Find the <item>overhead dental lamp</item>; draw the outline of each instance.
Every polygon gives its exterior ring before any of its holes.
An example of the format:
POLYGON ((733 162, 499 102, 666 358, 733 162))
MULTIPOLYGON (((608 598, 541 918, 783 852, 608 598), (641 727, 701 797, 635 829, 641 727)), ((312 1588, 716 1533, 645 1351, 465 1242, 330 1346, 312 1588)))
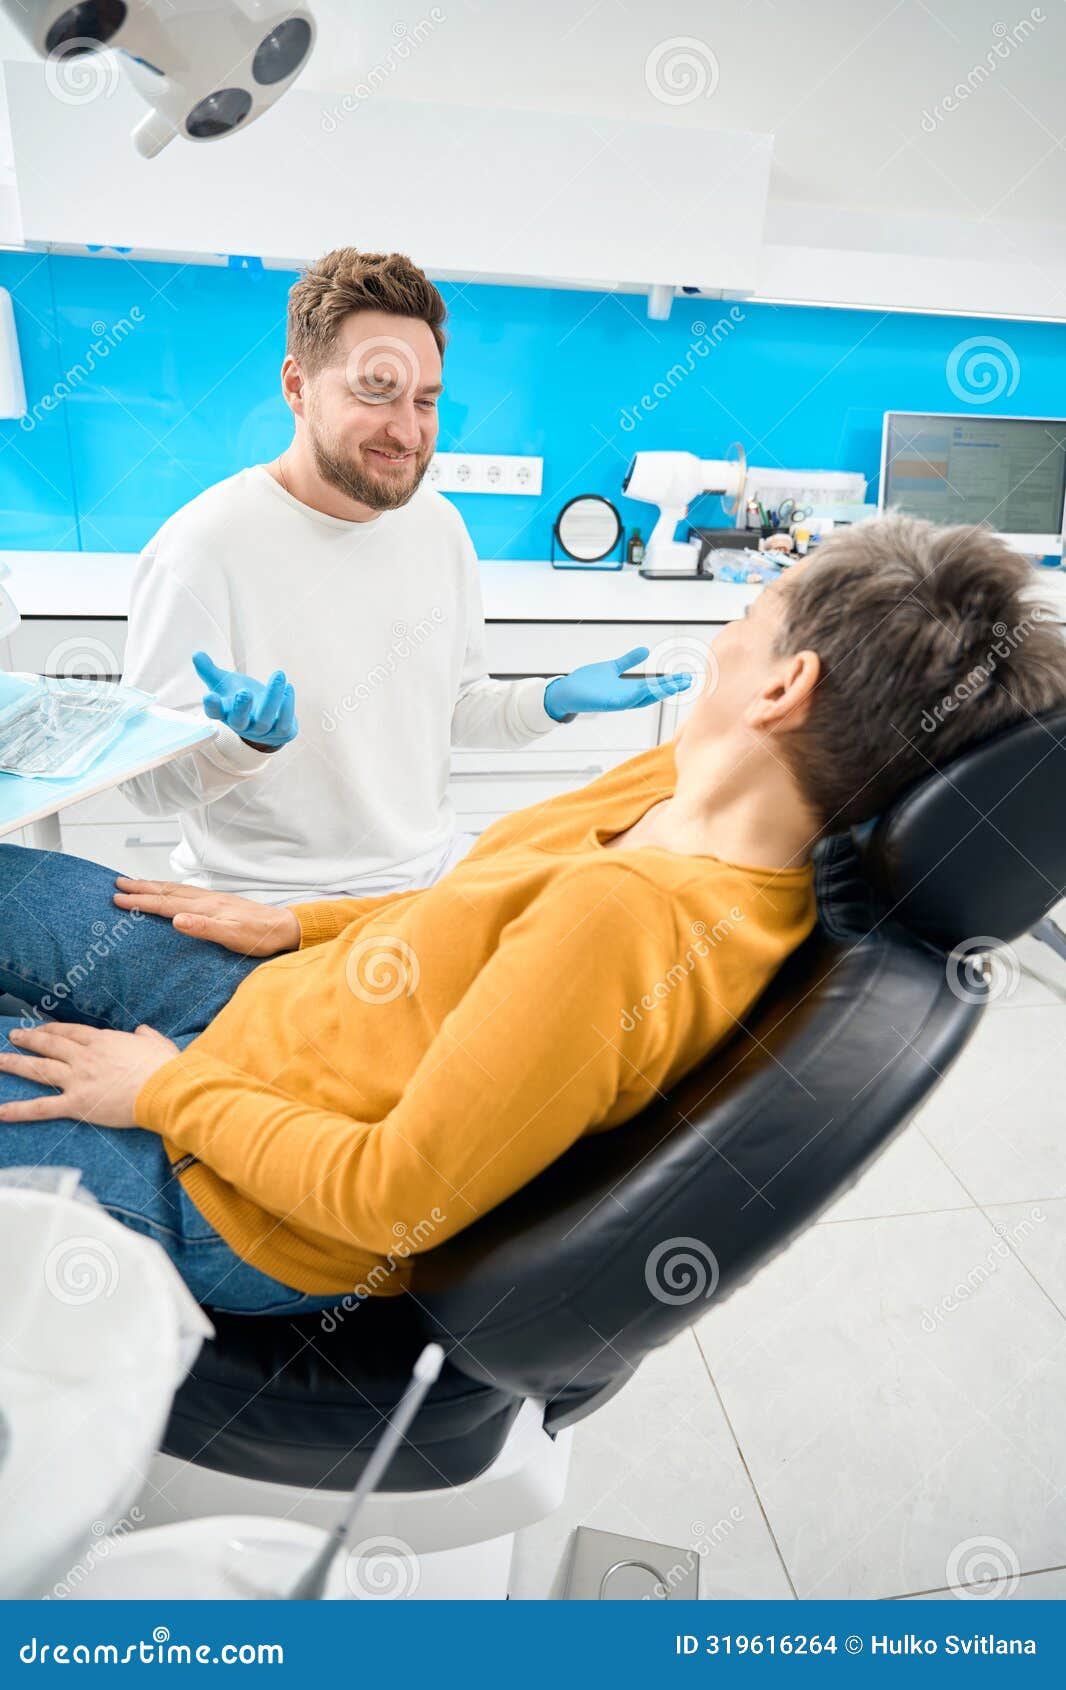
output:
POLYGON ((273 0, 75 0, 0 0, 0 7, 35 50, 61 73, 75 74, 67 62, 84 55, 111 51, 150 109, 132 131, 134 146, 145 157, 155 157, 177 134, 190 141, 212 141, 249 126, 281 97, 306 63, 315 40, 315 21, 309 6, 273 0))

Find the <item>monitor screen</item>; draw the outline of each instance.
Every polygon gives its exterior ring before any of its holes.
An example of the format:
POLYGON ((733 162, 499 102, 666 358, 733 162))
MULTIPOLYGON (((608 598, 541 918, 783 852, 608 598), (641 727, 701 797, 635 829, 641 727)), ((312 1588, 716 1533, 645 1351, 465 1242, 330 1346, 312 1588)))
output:
POLYGON ((943 523, 987 523, 1004 534, 1061 535, 1066 491, 1066 419, 895 413, 886 413, 880 506, 943 523))

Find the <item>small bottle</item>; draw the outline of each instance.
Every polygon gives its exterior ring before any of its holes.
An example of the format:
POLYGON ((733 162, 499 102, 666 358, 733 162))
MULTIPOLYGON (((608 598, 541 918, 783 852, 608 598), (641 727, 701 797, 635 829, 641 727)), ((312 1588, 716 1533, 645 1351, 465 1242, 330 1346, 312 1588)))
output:
POLYGON ((639 528, 634 528, 631 533, 627 548, 627 563, 633 565, 641 565, 644 560, 645 547, 639 528))

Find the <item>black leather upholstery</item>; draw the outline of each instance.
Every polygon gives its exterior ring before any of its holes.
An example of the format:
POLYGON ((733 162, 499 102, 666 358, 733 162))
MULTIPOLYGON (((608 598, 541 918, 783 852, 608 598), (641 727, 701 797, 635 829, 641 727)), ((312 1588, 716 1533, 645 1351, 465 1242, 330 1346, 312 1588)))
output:
MULTIPOLYGON (((393 1409, 427 1337, 420 1308, 411 1296, 369 1299, 327 1333, 318 1314, 293 1318, 235 1316, 210 1309, 217 1339, 202 1348, 194 1371, 176 1397, 163 1449, 216 1470, 306 1487, 344 1490, 354 1484, 381 1432, 384 1414, 393 1409)), ((448 1362, 389 1468, 384 1489, 434 1490, 464 1483, 486 1468, 502 1447, 522 1400, 510 1392, 489 1389, 448 1362)))
POLYGON ((362 1307, 327 1336, 317 1315, 289 1319, 213 1316, 218 1331, 176 1397, 164 1447, 173 1454, 244 1476, 339 1490, 353 1484, 424 1340, 438 1338, 449 1358, 384 1481, 386 1490, 438 1488, 472 1477, 495 1459, 523 1397, 544 1398, 549 1431, 581 1418, 621 1387, 643 1357, 712 1305, 742 1283, 848 1187, 907 1122, 961 1049, 982 1011, 978 987, 959 994, 941 943, 990 934, 1006 939, 1031 926, 1066 883, 1066 714, 1015 730, 925 781, 858 842, 842 835, 818 851, 819 926, 749 1016, 747 1026, 669 1096, 623 1127, 582 1141, 524 1190, 444 1245, 419 1257, 411 1293, 362 1307))
POLYGON ((1063 826, 1066 797, 1066 710, 1026 721, 954 760, 940 778, 924 781, 897 802, 873 828, 866 828, 857 841, 866 874, 908 928, 947 950, 986 935, 1005 943, 1028 931, 1064 893, 1063 826))

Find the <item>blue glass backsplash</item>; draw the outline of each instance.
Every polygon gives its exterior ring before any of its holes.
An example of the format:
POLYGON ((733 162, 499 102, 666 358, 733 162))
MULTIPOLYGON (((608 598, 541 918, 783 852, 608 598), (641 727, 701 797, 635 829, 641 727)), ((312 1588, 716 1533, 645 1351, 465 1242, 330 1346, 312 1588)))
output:
MULTIPOLYGON (((456 495, 481 557, 548 557, 553 516, 569 497, 591 490, 619 500, 626 523, 649 532, 652 508, 620 498, 621 480, 634 449, 680 449, 721 457, 738 438, 755 464, 863 471, 875 489, 882 414, 887 408, 1063 415, 1066 410, 1066 325, 678 298, 667 323, 648 322, 643 297, 562 290, 445 284, 450 336, 440 414, 440 449, 540 455, 545 460, 542 497, 456 495)), ((165 264, 119 257, 59 256, 0 251, 0 283, 12 294, 30 412, 22 421, 0 420, 0 549, 137 550, 172 511, 213 482, 284 448, 292 428, 279 392, 286 296, 294 274, 250 267, 165 264)), ((709 499, 693 518, 718 520, 721 507, 709 499)))

